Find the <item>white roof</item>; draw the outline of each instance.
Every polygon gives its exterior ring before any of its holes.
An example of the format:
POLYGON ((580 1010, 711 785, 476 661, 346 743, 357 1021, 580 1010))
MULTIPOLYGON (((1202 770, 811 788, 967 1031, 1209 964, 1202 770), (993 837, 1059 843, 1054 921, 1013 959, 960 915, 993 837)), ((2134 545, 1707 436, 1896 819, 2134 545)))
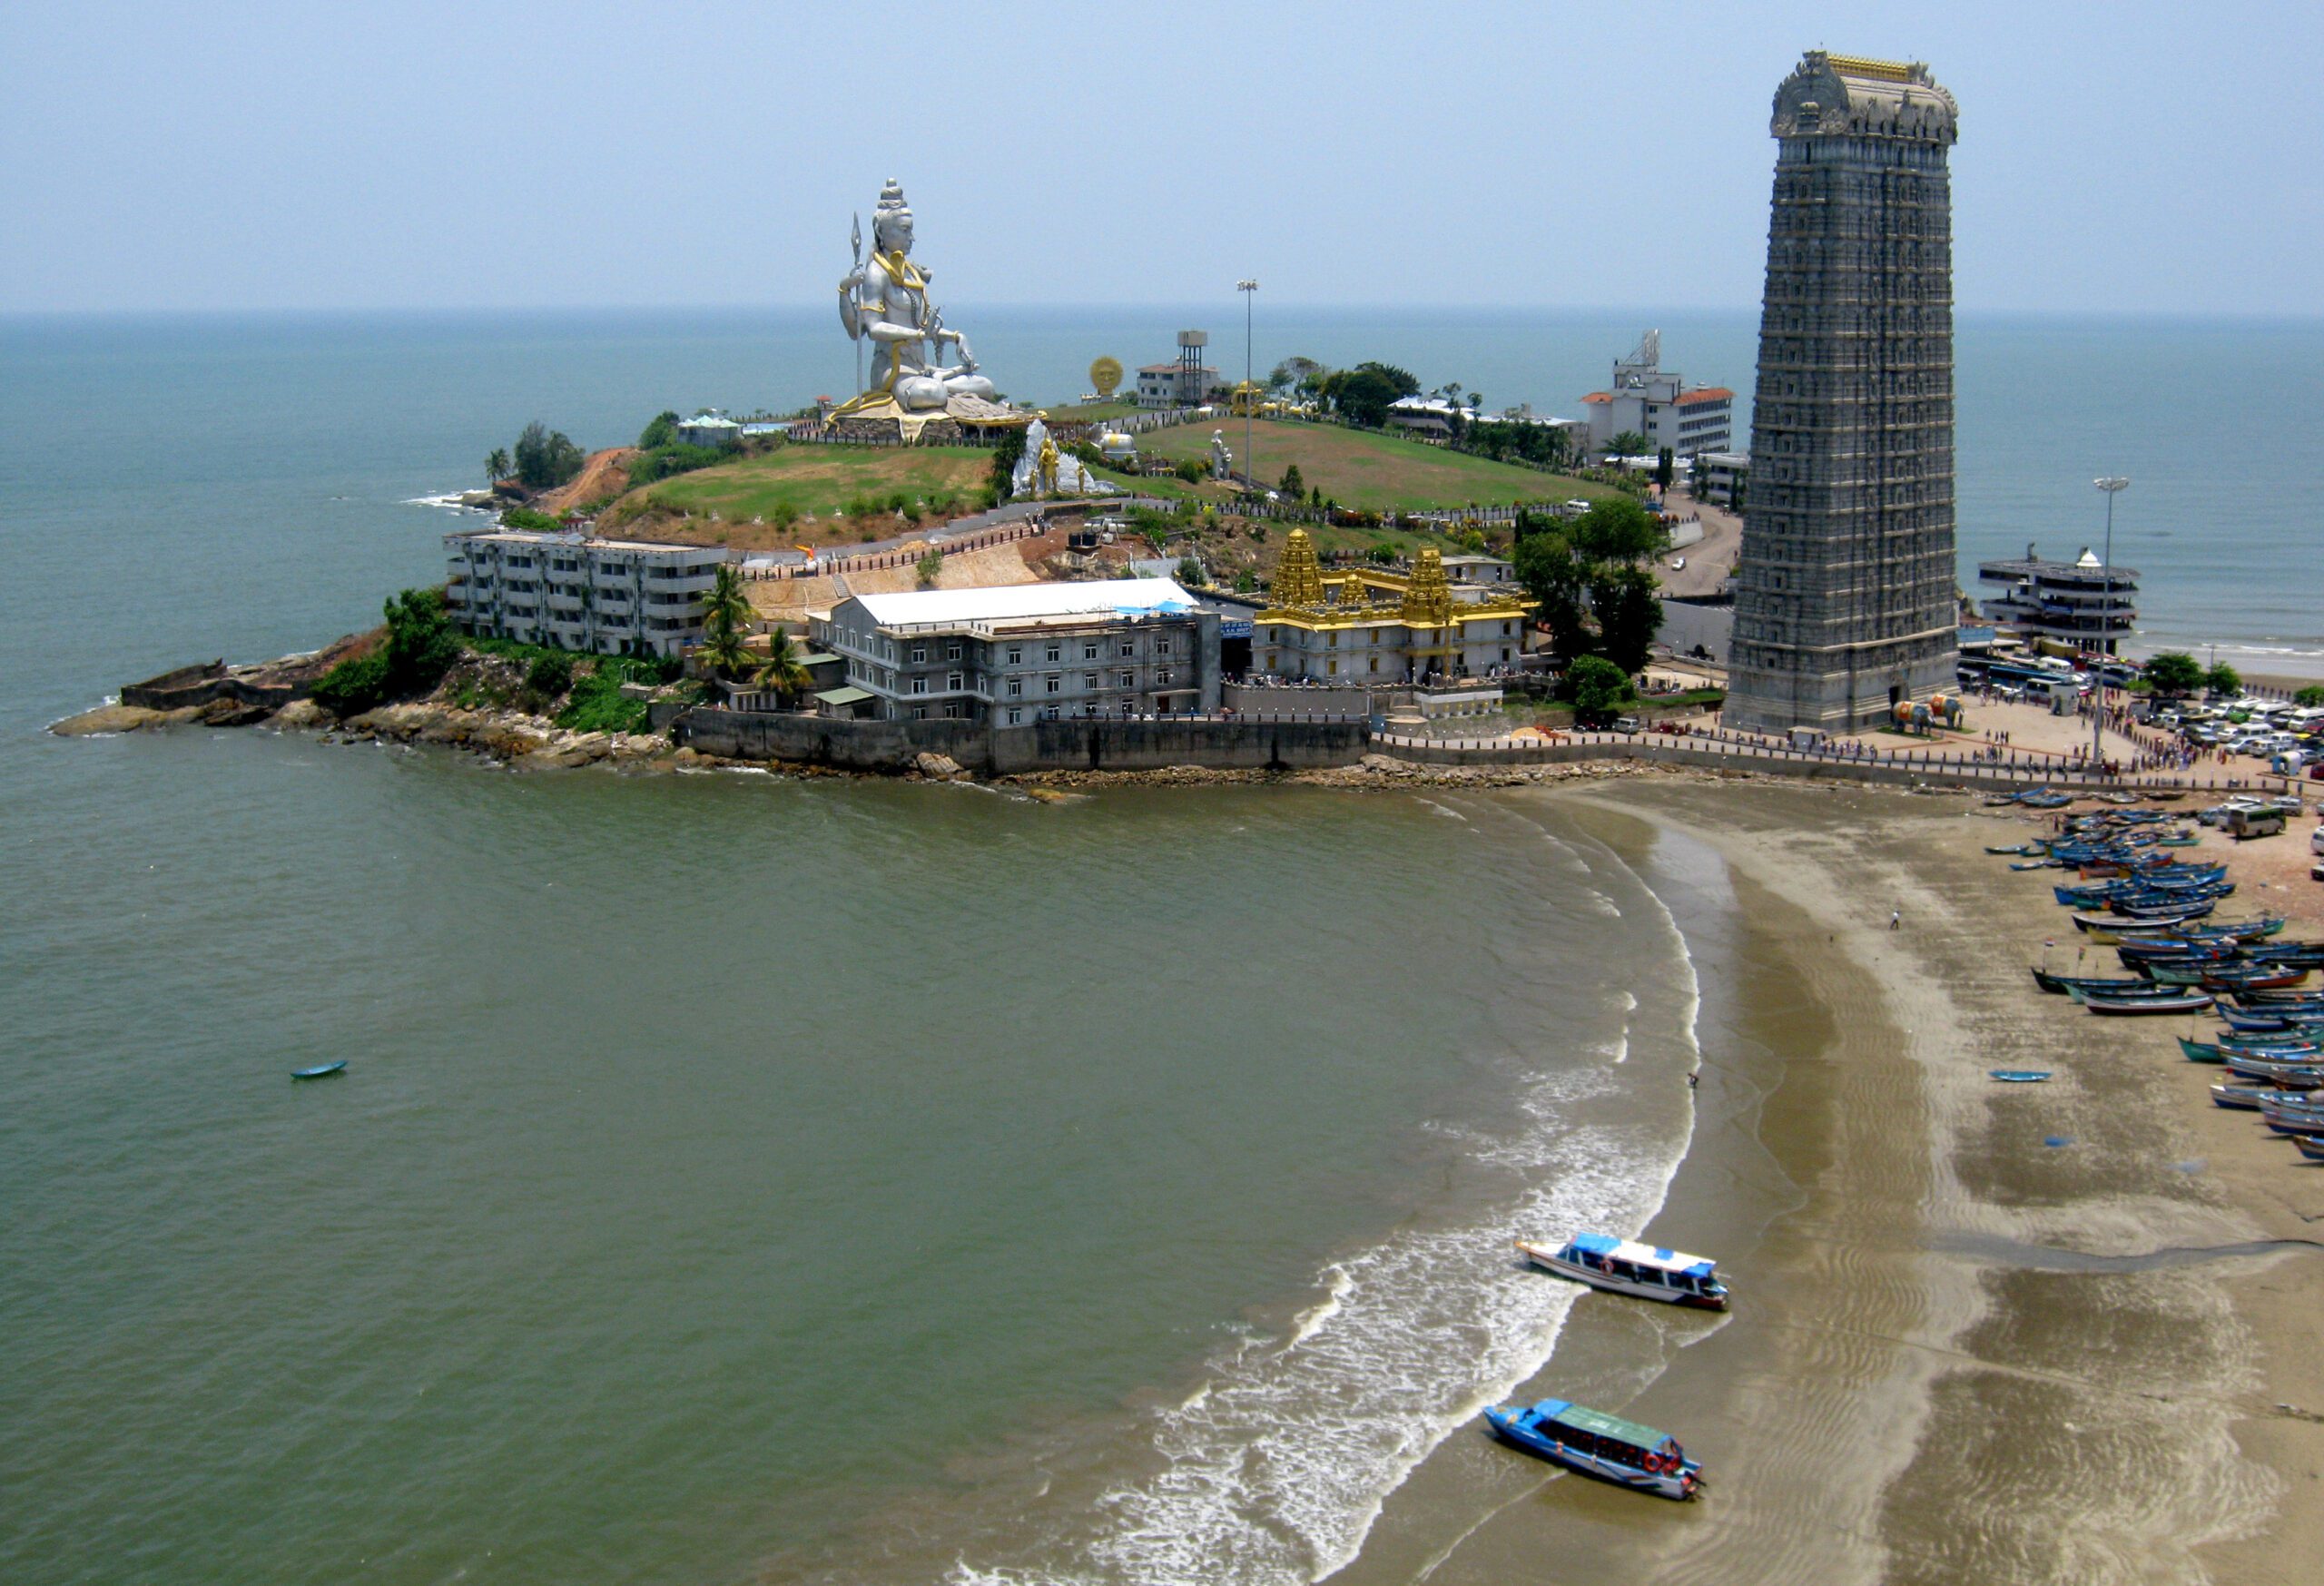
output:
POLYGON ((941 622, 992 622, 1039 617, 1194 609, 1195 601, 1174 579, 1139 578, 1088 582, 1057 582, 947 590, 860 595, 853 597, 881 626, 941 622))

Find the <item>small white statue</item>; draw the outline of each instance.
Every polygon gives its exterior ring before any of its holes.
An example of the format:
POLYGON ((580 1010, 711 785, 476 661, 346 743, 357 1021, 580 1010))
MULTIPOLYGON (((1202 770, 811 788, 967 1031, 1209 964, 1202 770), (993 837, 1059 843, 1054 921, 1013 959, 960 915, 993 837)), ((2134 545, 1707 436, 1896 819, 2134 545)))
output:
POLYGON ((1233 455, 1224 439, 1223 430, 1215 429, 1209 446, 1211 478, 1224 481, 1232 476, 1233 455))

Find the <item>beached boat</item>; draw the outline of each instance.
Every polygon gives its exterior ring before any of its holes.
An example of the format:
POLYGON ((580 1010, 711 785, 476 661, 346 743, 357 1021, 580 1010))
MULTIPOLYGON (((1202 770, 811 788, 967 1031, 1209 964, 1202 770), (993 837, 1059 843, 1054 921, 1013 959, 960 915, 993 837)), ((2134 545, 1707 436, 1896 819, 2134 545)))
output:
POLYGON ((2303 1157, 2311 1161, 2324 1162, 2324 1138, 2297 1134, 2292 1139, 2303 1157))
POLYGON ((2245 1079, 2266 1082, 2279 1089, 2308 1090, 2324 1087, 2324 1065, 2270 1060, 2246 1055, 2228 1054, 2225 1065, 2230 1072, 2245 1079))
POLYGON ((1559 1248, 1521 1240, 1515 1246, 1531 1263, 1548 1271, 1600 1289, 1696 1308, 1724 1312, 1728 1306, 1728 1287, 1716 1277, 1714 1260, 1610 1236, 1579 1232, 1559 1248))
POLYGON ((291 1076, 294 1080, 311 1080, 328 1078, 342 1073, 347 1068, 347 1061, 343 1059, 293 1070, 291 1076))
POLYGON ((1989 1071, 1989 1077, 1996 1081, 2013 1083, 2037 1083, 2048 1080, 2053 1076, 2050 1070, 1997 1069, 1989 1071))
POLYGON ((2324 1049, 2312 1042, 2298 1042, 2266 1046, 2231 1041, 2204 1042, 2187 1037, 2177 1037, 2183 1056, 2191 1061, 2216 1064, 2224 1063, 2240 1057, 2278 1061, 2314 1060, 2317 1054, 2324 1049))
POLYGON ((2227 1109, 2257 1110, 2269 1104, 2296 1099, 2309 1093, 2282 1089, 2265 1086, 2237 1084, 2218 1084, 2210 1088, 2215 1105, 2227 1109))
POLYGON ((2324 1135, 2324 1106, 2311 1102, 2304 1103, 2266 1105, 2260 1108, 2262 1122, 2269 1130, 2279 1135, 2324 1135))
POLYGON ((1688 1459, 1678 1442, 1664 1433, 1563 1400, 1546 1399, 1530 1406, 1490 1406, 1483 1414, 1494 1432, 1510 1443, 1576 1471, 1627 1487, 1679 1500, 1693 1500, 1706 1485, 1699 1463, 1688 1459))
POLYGON ((2092 1013, 2106 1016, 2146 1016, 2202 1011, 2213 1006, 2213 999, 2206 993, 2191 992, 2179 995, 2137 998, 2086 996, 2080 1000, 2092 1013))
POLYGON ((2067 994, 2074 1001, 2086 1004, 2093 997, 2112 1001, 2145 1001, 2180 999, 2194 993, 2184 986, 2160 984, 2152 980, 2142 980, 2119 989, 2104 989, 2070 988, 2067 994))
POLYGON ((2060 976, 2036 966, 2031 971, 2038 986, 2045 992, 2059 995, 2069 995, 2077 990, 2096 992, 2102 994, 2112 991, 2133 991, 2152 982, 2144 977, 2094 977, 2060 976))

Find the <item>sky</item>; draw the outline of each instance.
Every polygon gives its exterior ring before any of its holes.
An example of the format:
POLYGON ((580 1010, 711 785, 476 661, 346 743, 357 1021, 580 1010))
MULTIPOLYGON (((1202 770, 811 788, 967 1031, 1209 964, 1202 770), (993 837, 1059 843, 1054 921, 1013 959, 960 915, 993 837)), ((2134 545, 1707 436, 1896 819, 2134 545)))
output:
POLYGON ((1276 300, 1333 306, 1740 308, 1757 303, 1765 258, 1772 90, 1807 47, 1926 61, 1963 106, 1954 170, 1956 300, 1963 310, 2314 316, 2324 239, 2324 5, 2158 3, 1671 4, 1117 5, 763 4, 213 4, 10 1, 0 70, 0 312, 792 305, 827 300, 849 264, 848 227, 891 175, 902 182, 946 303, 1162 305, 1213 300, 1250 275, 1276 300))

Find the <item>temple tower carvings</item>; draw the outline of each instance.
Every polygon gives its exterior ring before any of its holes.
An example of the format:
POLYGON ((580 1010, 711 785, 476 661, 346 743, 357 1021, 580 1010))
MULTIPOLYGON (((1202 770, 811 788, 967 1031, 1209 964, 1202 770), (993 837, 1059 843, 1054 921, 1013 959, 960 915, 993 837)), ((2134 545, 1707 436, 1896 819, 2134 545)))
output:
POLYGON ((1952 686, 1957 649, 1949 151, 1957 133, 1957 104, 1923 66, 1809 51, 1777 91, 1770 133, 1778 139, 1750 450, 1751 470, 1738 576, 1727 724, 1777 733, 1798 724, 1847 732, 1889 717, 1895 704, 1952 686))

